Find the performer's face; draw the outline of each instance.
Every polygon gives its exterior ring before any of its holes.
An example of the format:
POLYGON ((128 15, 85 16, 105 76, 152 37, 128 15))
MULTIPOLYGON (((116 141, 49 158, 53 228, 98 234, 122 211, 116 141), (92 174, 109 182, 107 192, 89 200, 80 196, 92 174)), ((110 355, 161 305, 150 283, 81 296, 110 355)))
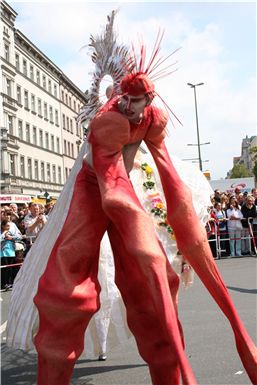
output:
POLYGON ((147 96, 143 94, 138 96, 133 96, 128 94, 123 96, 122 96, 119 102, 119 108, 122 113, 126 116, 126 118, 132 122, 137 122, 141 120, 143 116, 143 113, 148 101, 147 96))

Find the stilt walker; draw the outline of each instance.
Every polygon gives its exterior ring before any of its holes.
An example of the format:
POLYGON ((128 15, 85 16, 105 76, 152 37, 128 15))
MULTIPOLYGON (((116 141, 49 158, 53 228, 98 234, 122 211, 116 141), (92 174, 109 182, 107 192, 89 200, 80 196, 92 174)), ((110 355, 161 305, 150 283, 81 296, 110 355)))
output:
POLYGON ((173 165, 165 145, 167 114, 154 105, 153 100, 158 96, 153 81, 165 74, 157 64, 162 36, 158 36, 151 58, 147 64, 145 60, 145 47, 141 45, 139 61, 135 56, 125 64, 119 80, 114 86, 115 96, 103 106, 89 124, 89 151, 76 178, 70 207, 64 224, 50 255, 45 271, 40 279, 37 293, 34 299, 35 304, 38 309, 40 322, 35 344, 38 354, 38 385, 69 385, 75 362, 83 351, 84 333, 92 316, 99 308, 99 294, 101 289, 97 277, 100 242, 105 232, 109 235, 115 260, 116 282, 126 306, 128 324, 135 337, 140 354, 148 364, 153 385, 179 385, 181 378, 184 385, 198 384, 184 352, 184 343, 182 329, 178 318, 177 301, 179 278, 169 264, 163 248, 157 238, 154 227, 133 189, 129 176, 139 144, 144 141, 152 155, 158 169, 167 204, 167 219, 174 232, 179 250, 195 271, 230 322, 235 336, 237 349, 243 364, 253 384, 257 384, 257 350, 242 323, 238 315, 212 256, 205 231, 194 210, 190 190, 185 186, 173 165))

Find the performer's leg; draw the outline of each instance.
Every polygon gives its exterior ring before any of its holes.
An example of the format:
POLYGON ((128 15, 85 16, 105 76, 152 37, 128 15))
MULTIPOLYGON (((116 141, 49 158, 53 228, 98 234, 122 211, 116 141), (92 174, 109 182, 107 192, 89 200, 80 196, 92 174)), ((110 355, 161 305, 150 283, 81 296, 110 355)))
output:
MULTIPOLYGON (((131 239, 124 243, 118 231, 112 224, 108 230, 114 254, 116 271, 115 276, 115 281, 121 292, 127 311, 128 325, 135 337, 139 351, 144 360, 148 363, 153 385, 180 385, 180 369, 185 384, 196 384, 193 374, 185 356, 182 331, 177 315, 177 296, 179 281, 177 274, 173 271, 151 228, 151 222, 148 215, 145 219, 145 233, 149 235, 142 239, 135 231, 131 239)), ((133 222, 133 213, 130 213, 129 223, 133 222)))
POLYGON ((63 228, 52 250, 46 269, 39 282, 39 288, 34 300, 39 312, 40 323, 38 332, 35 338, 35 345, 38 352, 38 385, 68 385, 70 380, 75 362, 83 350, 84 336, 85 329, 91 317, 99 307, 99 298, 100 286, 97 279, 98 262, 100 241, 107 226, 108 221, 101 209, 100 195, 95 178, 87 173, 85 164, 78 175, 76 180, 70 208, 63 228))
POLYGON ((168 208, 168 219, 170 224, 174 231, 178 247, 181 253, 190 264, 198 275, 208 290, 230 322, 233 329, 236 341, 236 346, 242 362, 250 378, 254 384, 257 384, 257 349, 247 332, 233 304, 232 300, 223 280, 213 259, 206 235, 205 229, 199 221, 192 204, 191 193, 187 187, 182 183, 175 169, 169 166, 170 177, 163 180, 163 184, 167 192, 172 190, 172 199, 168 208))

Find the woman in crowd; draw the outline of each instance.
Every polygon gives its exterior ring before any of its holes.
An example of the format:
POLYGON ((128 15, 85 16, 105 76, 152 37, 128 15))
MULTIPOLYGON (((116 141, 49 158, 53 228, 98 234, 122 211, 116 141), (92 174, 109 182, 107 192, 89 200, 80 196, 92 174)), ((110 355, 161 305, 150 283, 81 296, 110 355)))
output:
POLYGON ((241 241, 242 225, 241 220, 243 217, 239 206, 237 200, 235 196, 231 196, 229 200, 229 207, 227 210, 227 214, 228 222, 227 222, 230 241, 229 240, 230 246, 231 255, 232 257, 237 256, 241 256, 241 241))
POLYGON ((227 250, 225 238, 227 237, 227 220, 225 211, 222 209, 222 205, 221 202, 216 202, 214 205, 214 212, 216 216, 218 223, 218 229, 220 237, 220 255, 226 255, 226 252, 227 250))
POLYGON ((224 211, 226 211, 228 207, 229 199, 228 195, 224 192, 221 195, 221 209, 224 211))
MULTIPOLYGON (((15 241, 20 239, 13 234, 10 229, 11 227, 10 221, 8 219, 4 219, 1 223, 1 266, 6 266, 14 264, 16 256, 15 251, 15 241)), ((16 267, 6 267, 1 269, 1 289, 7 290, 11 288, 16 275, 18 271, 16 267)))

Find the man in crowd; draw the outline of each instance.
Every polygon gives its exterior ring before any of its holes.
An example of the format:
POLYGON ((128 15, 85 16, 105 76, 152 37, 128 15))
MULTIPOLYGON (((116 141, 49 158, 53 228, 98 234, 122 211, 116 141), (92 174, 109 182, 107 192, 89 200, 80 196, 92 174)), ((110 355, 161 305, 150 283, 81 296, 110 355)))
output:
POLYGON ((24 224, 26 235, 29 239, 30 238, 31 242, 33 242, 41 230, 44 226, 46 222, 46 218, 44 214, 40 213, 38 204, 34 203, 30 203, 29 208, 30 212, 25 216, 24 220, 24 224))
POLYGON ((254 252, 252 247, 251 246, 251 242, 249 229, 249 225, 252 225, 253 221, 257 216, 256 207, 254 203, 254 197, 251 195, 247 195, 246 198, 245 203, 242 205, 241 210, 242 213, 244 218, 242 221, 243 230, 242 231, 242 255, 250 255, 254 252))

